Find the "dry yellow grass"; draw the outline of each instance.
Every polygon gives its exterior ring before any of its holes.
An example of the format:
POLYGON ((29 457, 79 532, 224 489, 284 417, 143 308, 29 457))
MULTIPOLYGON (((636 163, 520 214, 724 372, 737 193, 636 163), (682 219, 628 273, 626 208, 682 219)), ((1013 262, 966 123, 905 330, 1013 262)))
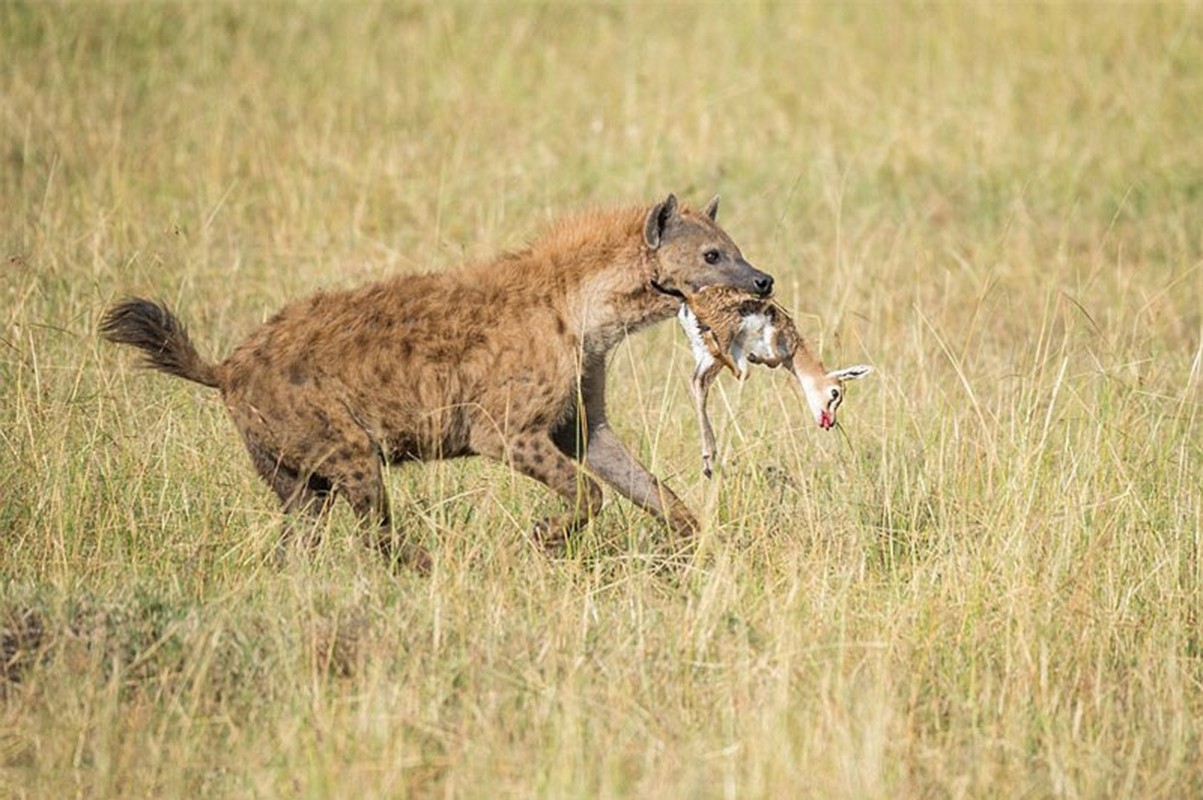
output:
POLYGON ((1195 5, 476 6, 7 3, 0 5, 0 623, 0 794, 17 797, 130 796, 1179 797, 1203 795, 1201 605, 1203 526, 1203 17, 1195 5), (777 275, 780 296, 831 363, 870 361, 879 373, 855 386, 841 412, 846 438, 814 431, 779 375, 764 371, 742 388, 723 379, 712 404, 726 466, 712 484, 700 480, 683 339, 668 324, 631 341, 614 358, 611 414, 624 436, 708 521, 701 556, 685 571, 656 569, 657 526, 615 499, 566 559, 544 559, 525 538, 550 496, 490 464, 456 463, 393 471, 389 485, 399 517, 434 548, 433 576, 392 575, 356 544, 344 514, 315 558, 265 568, 279 522, 216 398, 183 383, 140 374, 94 335, 101 308, 128 291, 159 295, 180 309, 206 353, 221 354, 288 298, 412 268, 440 269, 520 242, 568 209, 654 199, 670 189, 698 203, 720 191, 725 224, 753 262, 777 275))

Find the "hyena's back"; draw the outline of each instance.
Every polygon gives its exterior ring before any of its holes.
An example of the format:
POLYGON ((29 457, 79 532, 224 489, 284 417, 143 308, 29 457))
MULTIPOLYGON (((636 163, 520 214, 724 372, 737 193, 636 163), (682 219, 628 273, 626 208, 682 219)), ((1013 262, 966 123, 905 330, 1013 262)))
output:
POLYGON ((326 472, 349 445, 374 450, 385 459, 444 458, 469 454, 500 428, 549 427, 566 409, 572 393, 575 343, 550 296, 523 298, 523 293, 463 281, 456 275, 409 277, 348 292, 319 294, 285 308, 239 347, 217 370, 225 401, 245 437, 257 439, 284 458, 297 460, 297 468, 326 472), (530 328, 545 329, 552 335, 530 342, 530 328))

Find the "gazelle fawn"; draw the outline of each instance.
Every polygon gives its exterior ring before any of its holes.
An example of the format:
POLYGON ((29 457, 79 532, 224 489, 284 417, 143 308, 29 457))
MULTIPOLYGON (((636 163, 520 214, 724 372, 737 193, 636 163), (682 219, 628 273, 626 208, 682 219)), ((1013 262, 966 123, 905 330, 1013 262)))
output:
POLYGON ((870 374, 872 366, 860 365, 828 372, 807 346, 790 317, 778 303, 770 298, 757 297, 733 287, 714 285, 689 295, 680 308, 678 318, 690 341, 695 362, 691 385, 699 427, 702 434, 703 474, 709 478, 713 473, 715 438, 707 413, 707 400, 710 387, 724 365, 742 381, 752 363, 774 368, 783 365, 792 372, 818 426, 826 430, 835 426, 837 410, 844 397, 843 383, 870 374))

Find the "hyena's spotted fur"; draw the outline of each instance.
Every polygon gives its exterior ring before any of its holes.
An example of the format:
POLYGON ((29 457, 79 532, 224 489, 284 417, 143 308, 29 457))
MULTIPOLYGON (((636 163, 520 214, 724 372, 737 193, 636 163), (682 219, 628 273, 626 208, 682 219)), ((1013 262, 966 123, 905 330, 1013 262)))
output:
MULTIPOLYGON (((605 409, 606 355, 626 334, 674 315, 683 297, 710 285, 728 285, 765 296, 771 291, 772 278, 752 267, 716 222, 716 200, 700 213, 681 207, 672 196, 652 207, 588 214, 562 222, 524 250, 442 275, 407 275, 348 291, 319 293, 284 308, 217 365, 199 357, 178 320, 162 305, 135 297, 110 308, 100 328, 107 339, 141 348, 150 367, 219 389, 259 473, 279 497, 286 512, 321 517, 336 496, 344 497, 372 531, 371 540, 388 553, 395 547, 382 475, 382 464, 475 455, 492 457, 549 486, 568 502, 567 512, 542 522, 536 531, 545 543, 556 543, 588 520, 602 504, 601 489, 579 464, 686 537, 697 531, 697 520, 678 498, 637 462, 608 428, 605 409)), ((400 554, 422 562, 426 555, 411 547, 400 554)))

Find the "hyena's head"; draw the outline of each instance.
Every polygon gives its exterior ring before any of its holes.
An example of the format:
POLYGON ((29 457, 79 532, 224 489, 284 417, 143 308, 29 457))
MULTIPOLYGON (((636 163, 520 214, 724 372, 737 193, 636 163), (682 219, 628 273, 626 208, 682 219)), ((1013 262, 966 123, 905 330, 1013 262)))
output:
POLYGON ((648 212, 644 227, 644 240, 654 259, 653 287, 659 291, 687 298, 709 286, 730 286, 761 297, 766 297, 772 292, 773 278, 749 264, 733 241, 716 223, 718 197, 714 198, 701 213, 680 207, 675 196, 671 194, 648 212))

